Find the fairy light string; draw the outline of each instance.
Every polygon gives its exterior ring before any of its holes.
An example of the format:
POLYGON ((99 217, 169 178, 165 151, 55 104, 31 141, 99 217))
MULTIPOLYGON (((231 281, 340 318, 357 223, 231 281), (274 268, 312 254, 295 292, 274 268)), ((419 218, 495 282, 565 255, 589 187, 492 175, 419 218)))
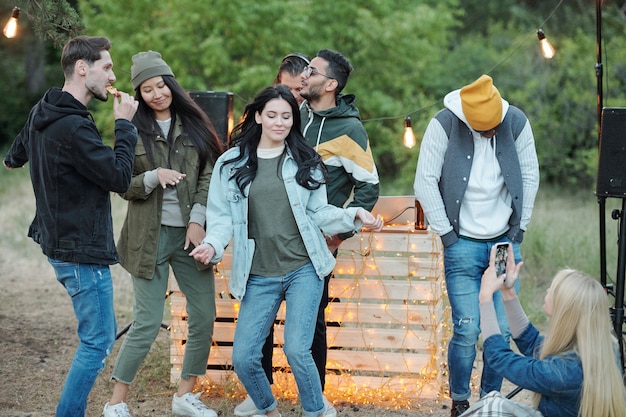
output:
MULTIPOLYGON (((440 240, 435 233, 422 231, 415 232, 411 223, 391 224, 389 220, 381 233, 363 232, 341 245, 331 285, 331 296, 339 302, 330 301, 327 309, 329 354, 327 380, 325 392, 329 399, 337 404, 371 405, 391 409, 421 409, 423 399, 442 401, 446 395, 446 378, 445 347, 449 338, 440 240)), ((201 388, 211 396, 219 395, 237 402, 247 395, 231 367, 232 337, 240 303, 228 294, 227 280, 230 272, 230 254, 215 269, 217 313, 216 329, 206 377, 200 379, 201 388)), ((273 393, 282 401, 298 402, 297 387, 282 351, 282 329, 283 305, 275 328, 274 371, 273 393)), ((179 378, 186 339, 186 320, 184 296, 177 290, 170 295, 172 321, 171 374, 172 382, 179 378)))
MULTIPOLYGON (((547 17, 542 20, 539 25, 527 34, 519 41, 515 45, 511 47, 509 51, 500 61, 496 63, 486 71, 481 74, 489 74, 504 63, 525 43, 531 38, 535 38, 537 28, 544 26, 546 22, 550 19, 561 6, 565 0, 560 0, 556 6, 552 10, 547 17)), ((443 99, 441 97, 440 99, 427 105, 415 109, 405 114, 397 116, 385 116, 366 119, 361 120, 363 123, 379 121, 403 119, 403 120, 408 117, 439 105, 443 99)))

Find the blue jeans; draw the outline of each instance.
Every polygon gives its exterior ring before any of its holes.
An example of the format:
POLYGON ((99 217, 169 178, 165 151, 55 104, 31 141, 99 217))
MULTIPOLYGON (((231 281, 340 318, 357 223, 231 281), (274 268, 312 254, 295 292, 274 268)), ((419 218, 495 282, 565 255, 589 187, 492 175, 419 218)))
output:
POLYGON ((246 291, 240 307, 235 334, 232 360, 237 376, 262 414, 277 408, 277 402, 273 396, 270 384, 261 364, 262 348, 274 322, 282 300, 286 299, 286 313, 283 350, 294 375, 297 384, 302 407, 306 416, 315 417, 320 415, 324 409, 320 379, 316 366, 311 354, 311 346, 316 323, 318 310, 324 283, 317 275, 312 264, 308 263, 303 266, 283 276, 269 277, 250 275, 246 285, 246 291))
MULTIPOLYGON (((505 237, 491 242, 476 241, 463 238, 444 250, 445 281, 452 314, 453 334, 448 347, 448 360, 450 395, 454 401, 466 400, 471 396, 470 385, 471 375, 476 354, 476 345, 480 332, 480 320, 478 296, 484 270, 488 267, 491 248, 495 243, 508 241, 505 237)), ((494 390, 500 391, 503 378, 484 362, 480 386, 480 393, 481 397, 494 390)), ((506 341, 510 341, 510 332, 505 314, 501 293, 494 293, 494 302, 500 328, 506 341)), ((516 264, 521 262, 520 243, 514 243, 513 247, 516 264)), ((519 288, 519 279, 515 284, 516 292, 519 288)))
POLYGON ((109 265, 82 264, 60 261, 48 257, 49 262, 54 268, 58 281, 63 285, 71 298, 78 325, 79 344, 74 356, 72 364, 67 375, 56 411, 56 417, 65 417, 84 416, 87 404, 87 398, 95 382, 97 375, 104 369, 105 360, 110 353, 115 340, 116 332, 116 321, 113 304, 113 288, 109 265))
MULTIPOLYGON (((327 344, 327 324, 325 315, 325 311, 329 303, 329 282, 333 275, 332 273, 324 277, 324 286, 320 304, 318 310, 317 322, 315 327, 314 336, 311 348, 312 356, 318 370, 323 393, 325 387, 327 356, 328 349, 327 344)), ((262 365, 270 384, 273 384, 273 364, 272 359, 273 355, 274 335, 273 327, 272 327, 263 347, 262 351, 263 355, 262 360, 262 365)), ((332 255, 337 256, 337 251, 332 255)))

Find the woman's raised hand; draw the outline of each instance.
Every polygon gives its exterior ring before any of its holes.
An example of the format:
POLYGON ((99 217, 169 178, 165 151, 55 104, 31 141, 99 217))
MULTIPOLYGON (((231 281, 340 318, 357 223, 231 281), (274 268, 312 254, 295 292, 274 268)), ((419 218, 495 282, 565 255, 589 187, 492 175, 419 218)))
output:
POLYGON ((384 223, 382 219, 379 215, 375 217, 369 212, 363 208, 359 208, 357 212, 357 216, 362 222, 364 227, 370 230, 378 232, 383 229, 384 223))
POLYGON ((197 261, 202 263, 208 265, 215 254, 215 250, 213 246, 207 243, 203 243, 194 248, 188 255, 191 256, 197 261))

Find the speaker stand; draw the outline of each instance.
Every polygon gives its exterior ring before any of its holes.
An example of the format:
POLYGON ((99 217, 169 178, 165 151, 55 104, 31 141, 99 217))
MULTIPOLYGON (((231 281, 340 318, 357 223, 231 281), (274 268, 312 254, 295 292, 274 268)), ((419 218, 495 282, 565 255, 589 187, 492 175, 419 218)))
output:
POLYGON ((620 358, 622 369, 622 374, 626 376, 626 371, 624 345, 624 339, 625 335, 623 330, 624 320, 624 300, 625 280, 626 258, 626 223, 625 219, 626 211, 626 199, 622 199, 622 206, 621 210, 615 209, 612 213, 612 218, 619 221, 618 255, 616 280, 614 290, 610 286, 606 286, 608 292, 614 296, 614 305, 611 310, 611 317, 613 324, 615 334, 618 339, 620 354, 620 358))

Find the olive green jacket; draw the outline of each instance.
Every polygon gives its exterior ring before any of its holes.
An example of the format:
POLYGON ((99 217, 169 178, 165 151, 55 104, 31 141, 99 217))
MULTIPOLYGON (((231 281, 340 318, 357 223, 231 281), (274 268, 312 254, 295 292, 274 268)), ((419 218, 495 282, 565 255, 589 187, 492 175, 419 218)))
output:
MULTIPOLYGON (((132 179, 128 192, 118 194, 128 202, 127 213, 117 244, 121 265, 134 276, 149 279, 153 277, 156 264, 161 222, 163 195, 163 189, 159 186, 147 194, 144 184, 145 173, 159 167, 173 169, 186 174, 186 178, 176 185, 177 194, 185 224, 189 224, 192 207, 196 204, 201 205, 204 213, 207 202, 209 184, 213 168, 208 162, 203 172, 199 172, 199 156, 194 145, 183 134, 181 122, 177 121, 174 130, 174 141, 171 148, 163 136, 157 135, 152 151, 155 165, 148 158, 142 139, 137 141, 132 179)), ((196 262, 199 269, 205 269, 209 266, 196 262)), ((200 226, 205 227, 205 221, 200 226)))

